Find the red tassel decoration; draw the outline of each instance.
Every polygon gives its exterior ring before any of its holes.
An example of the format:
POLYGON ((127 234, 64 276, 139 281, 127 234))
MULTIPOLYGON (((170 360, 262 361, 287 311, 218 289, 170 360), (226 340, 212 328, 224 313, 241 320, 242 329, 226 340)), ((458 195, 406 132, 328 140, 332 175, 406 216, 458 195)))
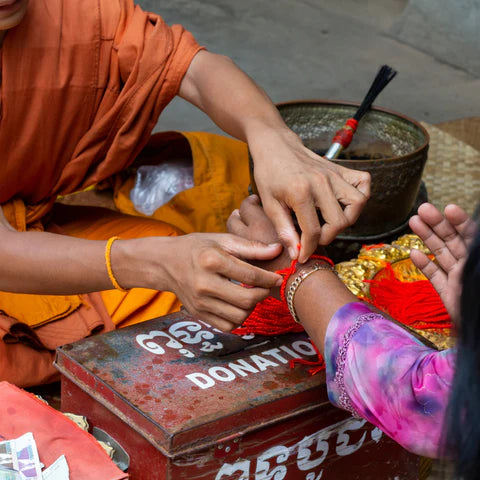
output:
MULTIPOLYGON (((258 303, 253 311, 241 326, 231 332, 238 335, 254 334, 271 336, 294 332, 300 332, 305 331, 301 324, 295 322, 289 311, 285 298, 285 290, 287 282, 290 277, 296 270, 297 261, 295 259, 288 268, 275 272, 280 274, 284 277, 280 292, 282 301, 270 296, 258 303)), ((325 369, 325 362, 317 347, 311 342, 318 355, 318 360, 314 362, 305 360, 301 358, 293 359, 290 363, 290 367, 293 369, 296 363, 315 366, 308 371, 313 375, 325 369)), ((327 257, 313 254, 312 259, 320 259, 328 263, 333 266, 333 261, 327 257)))
POLYGON ((326 366, 324 359, 320 352, 312 340, 310 338, 310 342, 315 350, 318 356, 318 361, 308 361, 302 358, 290 359, 289 364, 290 368, 294 368, 296 363, 304 365, 314 366, 307 371, 313 376, 321 371, 325 370, 326 366))
POLYGON ((292 317, 286 304, 280 300, 270 296, 258 303, 253 311, 241 326, 231 332, 238 335, 254 334, 270 336, 293 332, 305 331, 301 324, 295 322, 292 317))
POLYGON ((452 328, 452 323, 440 297, 428 279, 411 282, 403 282, 397 279, 391 265, 387 264, 382 272, 382 277, 377 280, 366 280, 370 285, 370 299, 365 299, 378 308, 388 313, 391 317, 400 322, 418 329, 437 328, 435 329, 452 328))

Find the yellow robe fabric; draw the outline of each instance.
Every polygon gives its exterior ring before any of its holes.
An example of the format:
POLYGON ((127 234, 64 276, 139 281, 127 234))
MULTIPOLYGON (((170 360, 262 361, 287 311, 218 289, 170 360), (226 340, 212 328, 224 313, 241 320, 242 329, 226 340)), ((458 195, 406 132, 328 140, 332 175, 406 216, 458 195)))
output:
MULTIPOLYGON (((100 208, 56 204, 51 213, 51 221, 46 227, 47 231, 89 239, 105 240, 115 235, 125 239, 149 236, 175 236, 196 231, 223 232, 229 215, 248 194, 249 176, 247 147, 244 143, 217 135, 197 132, 187 133, 168 132, 154 135, 145 150, 145 155, 140 155, 135 164, 160 163, 174 158, 191 159, 194 166, 194 187, 178 194, 150 217, 137 213, 129 196, 134 181, 135 169, 114 179, 114 197, 118 211, 100 208)), ((125 292, 110 290, 86 295, 56 296, 16 294, 0 292, 0 303, 3 313, 0 317, 0 331, 8 348, 0 342, 0 355, 15 352, 15 365, 30 365, 31 373, 19 376, 16 367, 4 372, 0 366, 0 376, 13 382, 25 386, 52 381, 59 377, 51 365, 53 348, 90 335, 138 323, 176 311, 181 307, 180 302, 173 293, 137 288, 125 292)), ((27 230, 28 208, 19 200, 4 206, 7 217, 17 230, 27 230)))
MULTIPOLYGON (((169 132, 164 134, 154 135, 147 146, 148 153, 154 148, 161 152, 170 142, 176 145, 176 150, 182 152, 192 158, 194 170, 194 187, 177 195, 165 205, 156 210, 151 217, 174 226, 185 233, 200 232, 225 232, 227 219, 233 210, 239 206, 248 193, 250 178, 248 163, 248 149, 245 143, 219 135, 200 132, 169 132), (188 154, 185 147, 189 147, 188 154)), ((115 205, 121 212, 133 215, 141 215, 135 208, 130 198, 130 192, 134 185, 135 177, 131 174, 126 180, 116 179, 114 194, 115 205)), ((150 159, 149 164, 161 162, 162 158, 158 157, 154 160, 150 159)), ((170 150, 169 155, 176 157, 175 153, 170 150)), ((140 163, 144 157, 140 156, 140 163)))

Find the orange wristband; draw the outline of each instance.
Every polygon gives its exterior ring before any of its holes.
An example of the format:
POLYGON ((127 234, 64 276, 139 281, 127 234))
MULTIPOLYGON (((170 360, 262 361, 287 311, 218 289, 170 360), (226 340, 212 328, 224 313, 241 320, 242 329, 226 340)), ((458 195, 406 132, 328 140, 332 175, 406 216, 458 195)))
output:
POLYGON ((111 262, 111 249, 114 241, 121 238, 115 236, 110 238, 107 242, 105 250, 105 260, 108 274, 112 284, 116 289, 123 292, 129 291, 123 288, 122 288, 116 279, 113 273, 111 262))

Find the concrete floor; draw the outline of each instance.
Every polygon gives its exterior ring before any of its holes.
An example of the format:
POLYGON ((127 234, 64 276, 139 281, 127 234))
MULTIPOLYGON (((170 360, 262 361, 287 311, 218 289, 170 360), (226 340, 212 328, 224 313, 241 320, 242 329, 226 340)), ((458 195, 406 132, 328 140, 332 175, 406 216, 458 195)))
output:
MULTIPOLYGON (((399 74, 379 97, 376 103, 420 120, 435 123, 480 114, 480 78, 422 52, 421 46, 417 49, 398 41, 389 33, 407 4, 406 0, 138 0, 144 9, 160 13, 168 23, 181 23, 195 35, 198 41, 212 51, 228 55, 264 88, 275 102, 302 99, 331 99, 361 101, 380 65, 386 62, 398 70, 399 74)), ((157 130, 193 130, 218 131, 208 117, 180 99, 175 99, 166 109, 157 126, 157 130)))

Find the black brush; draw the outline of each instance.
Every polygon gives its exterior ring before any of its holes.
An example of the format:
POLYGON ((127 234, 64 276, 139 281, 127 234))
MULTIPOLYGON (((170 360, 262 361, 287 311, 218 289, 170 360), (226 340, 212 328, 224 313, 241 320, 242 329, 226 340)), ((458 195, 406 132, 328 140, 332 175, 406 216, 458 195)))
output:
POLYGON ((338 157, 342 150, 348 147, 358 126, 358 123, 368 110, 370 109, 373 102, 386 86, 396 75, 397 71, 387 65, 383 65, 378 72, 372 84, 363 101, 353 117, 347 120, 345 124, 341 129, 337 131, 330 147, 324 156, 328 159, 332 160, 338 157))

